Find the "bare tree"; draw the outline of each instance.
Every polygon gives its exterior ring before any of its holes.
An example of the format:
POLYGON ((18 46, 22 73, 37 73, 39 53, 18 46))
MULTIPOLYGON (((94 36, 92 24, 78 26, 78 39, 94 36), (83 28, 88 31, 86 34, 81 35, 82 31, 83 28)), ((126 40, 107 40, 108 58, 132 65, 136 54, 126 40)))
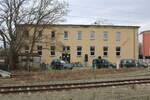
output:
MULTIPOLYGON (((58 0, 0 0, 0 31, 1 29, 0 35, 5 44, 6 44, 9 46, 8 53, 9 61, 9 65, 11 69, 15 69, 15 68, 17 61, 18 54, 20 50, 24 44, 24 42, 22 38, 23 34, 21 34, 19 30, 18 32, 17 29, 18 25, 23 24, 28 24, 33 25, 32 29, 34 30, 33 33, 31 45, 30 53, 33 53, 33 50, 37 36, 37 27, 34 27, 34 26, 44 24, 52 24, 57 23, 64 20, 63 17, 64 16, 67 14, 68 10, 68 5, 67 3, 63 1, 61 2, 58 0)), ((44 30, 44 27, 43 28, 44 30)))

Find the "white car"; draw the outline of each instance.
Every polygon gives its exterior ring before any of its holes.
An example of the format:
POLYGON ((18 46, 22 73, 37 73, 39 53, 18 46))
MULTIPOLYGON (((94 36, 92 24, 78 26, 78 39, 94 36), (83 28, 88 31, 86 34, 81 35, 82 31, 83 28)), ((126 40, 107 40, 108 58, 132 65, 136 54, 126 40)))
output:
POLYGON ((7 78, 7 77, 10 78, 11 77, 11 73, 6 71, 0 70, 0 77, 7 78))

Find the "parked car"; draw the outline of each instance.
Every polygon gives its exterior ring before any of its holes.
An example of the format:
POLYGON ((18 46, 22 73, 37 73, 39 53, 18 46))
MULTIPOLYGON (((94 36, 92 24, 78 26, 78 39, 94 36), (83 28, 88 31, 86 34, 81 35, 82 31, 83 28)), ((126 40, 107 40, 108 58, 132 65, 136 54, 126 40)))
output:
POLYGON ((138 61, 138 66, 141 67, 147 68, 148 67, 148 63, 140 61, 138 61))
POLYGON ((92 63, 93 68, 116 68, 116 64, 112 63, 105 59, 94 59, 92 63))
POLYGON ((11 73, 3 70, 0 70, 0 77, 7 78, 9 78, 13 75, 11 73))
POLYGON ((120 62, 120 66, 121 68, 124 67, 128 67, 126 68, 133 67, 138 67, 139 65, 138 61, 133 59, 122 59, 120 62))
POLYGON ((84 65, 79 62, 74 62, 76 63, 72 63, 73 67, 83 67, 84 65))
POLYGON ((51 64, 52 69, 62 70, 63 69, 73 69, 73 65, 64 61, 60 59, 56 59, 52 61, 51 64))

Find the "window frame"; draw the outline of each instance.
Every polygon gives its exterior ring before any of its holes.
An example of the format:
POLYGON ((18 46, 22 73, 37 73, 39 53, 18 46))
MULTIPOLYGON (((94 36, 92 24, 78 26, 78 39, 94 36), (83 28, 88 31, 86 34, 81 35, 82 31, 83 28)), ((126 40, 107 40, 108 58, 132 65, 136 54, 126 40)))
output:
POLYGON ((64 40, 68 40, 69 38, 69 32, 68 31, 64 31, 64 40), (66 36, 68 37, 65 37, 66 36))
POLYGON ((120 41, 121 39, 121 32, 116 32, 116 41, 120 41))
POLYGON ((77 53, 76 51, 77 55, 78 56, 82 56, 82 48, 83 50, 82 46, 77 46, 76 50, 77 48, 77 53))
POLYGON ((95 56, 95 53, 96 49, 95 51, 96 47, 94 46, 90 46, 90 56, 95 56), (93 49, 93 50, 92 51, 92 49, 93 49), (92 53, 93 53, 93 54, 92 55, 92 53))
POLYGON ((25 53, 29 53, 30 48, 28 47, 30 46, 25 46, 24 50, 25 48, 25 53), (27 48, 28 48, 28 49, 27 50, 27 48))
POLYGON ((69 52, 71 50, 70 47, 71 46, 63 46, 63 51, 65 51, 69 52))
POLYGON ((95 40, 95 35, 96 35, 95 31, 91 31, 90 34, 90 40, 95 40))
POLYGON ((115 49, 115 55, 118 57, 122 56, 121 55, 121 47, 119 46, 118 45, 115 49), (116 49, 119 48, 119 50, 116 49), (119 53, 119 55, 116 54, 119 53))
POLYGON ((56 39, 56 31, 51 31, 51 39, 54 40, 56 39))
POLYGON ((40 30, 38 32, 38 36, 40 39, 43 35, 43 32, 44 31, 40 30))
POLYGON ((42 52, 43 48, 42 45, 37 45, 37 53, 41 56, 42 56, 42 52))
POLYGON ((108 41, 109 37, 108 35, 110 34, 106 31, 104 32, 103 33, 103 39, 104 41, 108 41))
POLYGON ((103 55, 104 57, 108 57, 109 54, 108 53, 109 49, 108 46, 104 46, 103 49, 103 55))
POLYGON ((82 40, 82 31, 78 31, 77 34, 76 38, 77 36, 77 40, 82 40))
POLYGON ((56 46, 50 46, 50 56, 56 56, 56 46), (53 47, 53 48, 52 49, 52 47, 53 47), (53 53, 54 53, 54 54, 53 55, 53 53))
POLYGON ((23 35, 24 39, 28 39, 29 37, 29 32, 26 28, 26 30, 23 30, 23 35))

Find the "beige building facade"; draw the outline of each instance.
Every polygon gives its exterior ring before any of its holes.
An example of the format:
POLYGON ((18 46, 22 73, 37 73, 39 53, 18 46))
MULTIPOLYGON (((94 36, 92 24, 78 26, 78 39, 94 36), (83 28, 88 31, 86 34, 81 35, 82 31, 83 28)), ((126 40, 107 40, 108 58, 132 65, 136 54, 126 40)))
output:
POLYGON ((124 26, 104 25, 37 25, 39 26, 31 25, 19 25, 20 28, 22 32, 20 32, 24 35, 23 39, 24 38, 26 37, 26 41, 28 46, 24 48, 21 52, 23 52, 27 53, 30 49, 31 39, 29 38, 33 36, 35 26, 38 31, 36 33, 39 37, 36 41, 34 48, 34 52, 39 54, 41 57, 41 61, 47 64, 50 64, 52 60, 61 58, 66 60, 72 63, 79 62, 83 64, 87 64, 89 66, 93 65, 92 64, 92 60, 100 56, 103 58, 108 60, 114 63, 116 63, 122 59, 130 58, 133 59, 138 59, 138 26, 124 26))

